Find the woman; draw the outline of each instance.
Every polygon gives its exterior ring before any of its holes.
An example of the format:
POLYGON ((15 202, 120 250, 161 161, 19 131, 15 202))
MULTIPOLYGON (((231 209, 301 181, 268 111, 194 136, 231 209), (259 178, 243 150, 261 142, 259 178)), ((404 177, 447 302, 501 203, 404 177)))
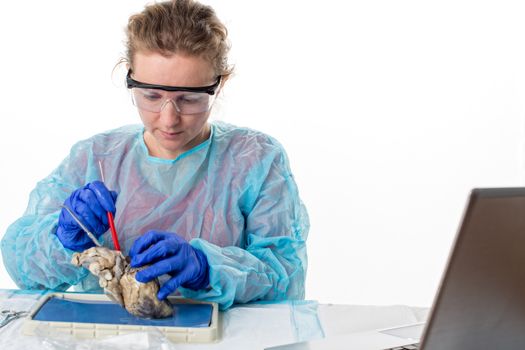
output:
POLYGON ((299 196, 284 149, 276 140, 260 132, 219 122, 208 123, 214 101, 231 74, 227 61, 227 31, 211 8, 190 0, 175 0, 147 6, 141 13, 131 16, 127 28, 127 84, 143 124, 123 127, 93 136, 74 145, 68 157, 32 191, 25 215, 10 226, 2 241, 2 254, 7 270, 20 288, 65 290, 72 286, 82 291, 99 290, 98 281, 86 271, 69 264, 73 253, 93 246, 92 241, 61 205, 71 208, 89 229, 107 246, 112 247, 106 213, 113 213, 122 251, 131 257, 132 266, 150 265, 135 276, 143 283, 159 276, 162 285, 157 296, 162 299, 177 291, 186 297, 218 302, 223 310, 233 304, 259 300, 303 299, 307 260, 305 243, 309 227, 308 216, 299 196), (100 182, 99 161, 104 168, 105 182, 100 182))

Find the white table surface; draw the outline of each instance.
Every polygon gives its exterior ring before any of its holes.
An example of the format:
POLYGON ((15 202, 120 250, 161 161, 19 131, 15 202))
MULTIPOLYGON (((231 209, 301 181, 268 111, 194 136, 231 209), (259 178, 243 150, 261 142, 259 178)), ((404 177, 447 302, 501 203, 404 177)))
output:
MULTIPOLYGON (((412 307, 401 305, 381 306, 327 304, 318 304, 314 302, 285 303, 246 305, 238 306, 220 314, 221 340, 213 344, 176 344, 168 342, 158 334, 139 333, 128 336, 120 336, 104 340, 78 341, 70 337, 48 337, 26 336, 20 333, 24 319, 14 321, 0 330, 0 350, 15 349, 61 349, 131 349, 136 350, 143 349, 164 350, 195 349, 212 350, 241 349, 258 350, 266 347, 289 343, 300 340, 317 339, 323 336, 328 337, 342 335, 354 332, 379 328, 384 328, 425 321, 428 312, 427 308, 412 307)), ((33 292, 6 290, 0 290, 0 309, 28 310, 42 297, 42 292, 33 292)))
POLYGON ((353 305, 329 304, 320 304, 318 307, 318 315, 324 331, 325 336, 334 336, 375 329, 392 327, 400 325, 416 323, 425 321, 428 313, 429 308, 417 307, 411 307, 403 305, 379 306, 353 305))

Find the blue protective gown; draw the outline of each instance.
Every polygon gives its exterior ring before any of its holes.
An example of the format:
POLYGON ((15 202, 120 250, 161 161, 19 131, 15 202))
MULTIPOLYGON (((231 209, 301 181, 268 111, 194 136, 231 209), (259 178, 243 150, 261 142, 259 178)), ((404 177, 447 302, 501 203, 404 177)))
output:
MULTIPOLYGON (((218 302, 223 310, 233 304, 262 300, 303 299, 307 266, 306 241, 309 228, 308 214, 299 197, 284 148, 274 139, 260 132, 213 121, 209 139, 173 160, 166 160, 150 156, 143 139, 143 125, 127 126, 96 135, 73 146, 68 157, 31 192, 29 204, 24 215, 10 226, 2 240, 2 252, 4 263, 10 275, 20 288, 66 290, 71 286, 80 291, 100 290, 97 279, 85 269, 73 266, 70 262, 73 252, 63 247, 55 234, 61 205, 74 190, 94 180, 100 180, 98 162, 102 160, 106 187, 118 192, 115 221, 122 251, 127 254, 136 238, 151 229, 175 232, 206 254, 210 268, 210 289, 195 291, 179 288, 179 292, 185 297, 218 302)), ((101 236, 103 245, 112 247, 110 231, 101 236)))

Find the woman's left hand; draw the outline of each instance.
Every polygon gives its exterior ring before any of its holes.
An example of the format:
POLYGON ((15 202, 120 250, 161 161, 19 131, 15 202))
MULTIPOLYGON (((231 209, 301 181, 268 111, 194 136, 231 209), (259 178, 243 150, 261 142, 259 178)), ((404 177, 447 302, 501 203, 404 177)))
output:
POLYGON ((205 254, 198 249, 194 248, 180 236, 174 233, 151 230, 137 239, 136 239, 129 253, 132 267, 139 267, 145 265, 151 265, 136 274, 136 280, 143 283, 149 282, 155 278, 165 274, 168 274, 173 277, 162 285, 157 295, 160 300, 164 299, 173 292, 180 286, 195 290, 206 288, 209 282, 209 266, 205 254))

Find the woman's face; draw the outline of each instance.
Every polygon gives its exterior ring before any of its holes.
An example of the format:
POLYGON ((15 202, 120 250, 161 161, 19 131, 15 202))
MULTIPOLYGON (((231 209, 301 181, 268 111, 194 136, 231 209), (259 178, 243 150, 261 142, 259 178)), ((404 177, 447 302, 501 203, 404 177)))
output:
MULTIPOLYGON (((181 154, 206 140, 209 136, 210 128, 207 122, 210 112, 209 110, 196 114, 180 114, 172 101, 176 101, 181 92, 168 92, 161 90, 152 90, 150 95, 144 97, 150 99, 172 99, 162 105, 162 109, 158 112, 152 112, 138 107, 141 119, 145 127, 144 140, 151 156, 167 159, 174 159, 181 154)), ((204 59, 196 56, 174 55, 167 57, 157 53, 147 52, 137 52, 134 57, 134 61, 132 73, 132 78, 143 83, 159 85, 183 87, 196 87, 209 86, 216 82, 216 77, 212 65, 204 59)))

